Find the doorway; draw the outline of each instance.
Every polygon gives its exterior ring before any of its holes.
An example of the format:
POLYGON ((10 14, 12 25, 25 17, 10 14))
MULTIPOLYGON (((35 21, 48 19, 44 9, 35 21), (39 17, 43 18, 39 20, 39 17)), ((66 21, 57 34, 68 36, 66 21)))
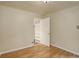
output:
POLYGON ((50 17, 45 17, 47 18, 35 18, 34 21, 34 29, 35 35, 34 44, 40 43, 46 45, 46 46, 50 46, 50 17))

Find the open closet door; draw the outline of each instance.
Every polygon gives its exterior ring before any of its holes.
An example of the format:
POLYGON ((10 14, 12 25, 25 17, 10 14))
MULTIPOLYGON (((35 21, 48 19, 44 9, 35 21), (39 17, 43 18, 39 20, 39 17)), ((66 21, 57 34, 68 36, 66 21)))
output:
POLYGON ((47 46, 50 46, 50 17, 46 17, 48 18, 41 19, 40 24, 40 39, 41 43, 47 46))

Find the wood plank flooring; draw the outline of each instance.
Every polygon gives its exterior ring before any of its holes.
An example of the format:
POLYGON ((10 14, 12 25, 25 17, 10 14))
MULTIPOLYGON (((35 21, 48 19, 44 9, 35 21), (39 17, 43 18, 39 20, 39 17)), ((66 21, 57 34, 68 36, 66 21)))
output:
POLYGON ((23 49, 18 51, 4 54, 0 56, 0 58, 78 58, 79 56, 75 55, 71 53, 58 48, 53 46, 49 47, 45 46, 41 44, 36 44, 36 45, 30 48, 23 49))

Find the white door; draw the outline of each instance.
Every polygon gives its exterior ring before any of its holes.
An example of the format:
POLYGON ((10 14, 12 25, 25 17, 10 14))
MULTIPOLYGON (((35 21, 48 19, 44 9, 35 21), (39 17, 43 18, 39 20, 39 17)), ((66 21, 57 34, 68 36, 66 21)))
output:
POLYGON ((50 18, 48 16, 47 18, 41 19, 40 24, 40 43, 41 43, 47 46, 50 46, 50 18))

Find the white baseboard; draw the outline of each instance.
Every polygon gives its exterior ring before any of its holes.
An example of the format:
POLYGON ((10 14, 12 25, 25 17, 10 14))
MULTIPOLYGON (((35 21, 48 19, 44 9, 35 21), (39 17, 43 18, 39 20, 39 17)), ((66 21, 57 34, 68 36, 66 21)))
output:
POLYGON ((20 50, 26 48, 32 47, 34 45, 32 44, 29 45, 24 47, 13 49, 1 52, 0 51, 0 55, 7 53, 8 53, 20 50))
POLYGON ((53 44, 51 44, 51 45, 59 48, 72 53, 79 56, 79 53, 66 49, 57 45, 53 44))

